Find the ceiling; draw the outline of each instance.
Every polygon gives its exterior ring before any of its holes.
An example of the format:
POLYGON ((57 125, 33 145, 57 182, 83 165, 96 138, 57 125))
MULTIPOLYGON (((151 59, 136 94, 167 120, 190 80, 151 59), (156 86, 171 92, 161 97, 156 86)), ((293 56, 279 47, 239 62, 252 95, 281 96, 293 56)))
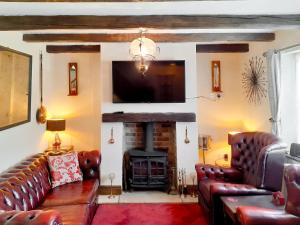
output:
MULTIPOLYGON (((167 26, 153 26, 152 29, 147 29, 149 33, 210 33, 245 33, 272 32, 280 29, 300 29, 300 7, 300 0, 212 0, 200 0, 196 1, 176 0, 164 1, 152 0, 116 0, 116 2, 106 2, 111 0, 84 0, 85 2, 81 2, 81 0, 12 0, 20 2, 4 2, 0 0, 0 30, 15 30, 22 30, 23 24, 28 27, 22 33, 94 33, 104 33, 117 34, 137 32, 140 27, 131 26, 130 29, 123 28, 126 26, 117 26, 117 22, 108 24, 112 26, 97 26, 97 20, 101 22, 103 18, 96 18, 95 26, 88 26, 90 23, 90 18, 77 18, 80 16, 93 16, 102 17, 111 16, 115 18, 121 16, 136 16, 134 25, 138 21, 142 20, 147 21, 143 16, 163 16, 164 22, 167 26), (167 15, 181 16, 208 16, 208 22, 213 26, 200 26, 202 19, 198 18, 196 25, 190 26, 172 26, 172 21, 168 21, 167 15), (70 19, 69 26, 65 26, 56 25, 49 28, 47 26, 52 23, 56 24, 56 18, 49 18, 54 16, 73 16, 84 25, 81 27, 73 27, 76 20, 70 19), (214 26, 214 24, 222 23, 222 16, 226 17, 231 16, 242 17, 230 26, 214 26), (272 27, 273 16, 282 15, 282 16, 293 15, 297 17, 291 26, 288 26, 289 18, 285 17, 282 22, 280 17, 277 25, 272 27), (257 19, 250 16, 270 16, 267 20, 257 20, 252 27, 246 25, 257 19), (30 28, 31 21, 34 21, 35 25, 43 25, 30 28), (219 22, 215 22, 214 17, 219 17, 219 22), (28 18, 33 16, 38 16, 38 18, 28 18), (134 2, 136 1, 148 1, 146 2, 134 2), (86 2, 87 1, 98 1, 96 2, 86 2), (261 26, 261 21, 265 24, 261 26), (170 22, 170 26, 166 23, 170 22)), ((231 18, 226 18, 226 23, 230 23, 231 18)), ((181 18, 181 22, 185 23, 185 18, 181 18)), ((132 18, 129 18, 127 23, 130 23, 132 18)), ((119 20, 120 24, 124 21, 119 20)), ((108 20, 111 21, 119 21, 117 20, 108 20)), ((61 23, 65 23, 62 19, 61 23)))
POLYGON ((11 3, 9 2, 0 2, 0 15, 78 15, 157 15, 236 15, 253 15, 260 14, 264 15, 281 14, 300 14, 300 0, 247 0, 225 1, 171 1, 169 2, 115 2, 111 3, 103 2, 54 2, 48 3, 26 2, 28 3, 20 2, 11 3))

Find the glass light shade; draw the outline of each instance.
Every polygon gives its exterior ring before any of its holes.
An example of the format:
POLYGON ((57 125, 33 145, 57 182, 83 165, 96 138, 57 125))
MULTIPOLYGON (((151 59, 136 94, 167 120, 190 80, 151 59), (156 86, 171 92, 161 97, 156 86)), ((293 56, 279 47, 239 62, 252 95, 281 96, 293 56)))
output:
POLYGON ((130 54, 133 56, 134 60, 139 60, 142 58, 144 58, 146 60, 150 60, 154 59, 156 54, 157 48, 155 42, 148 38, 142 37, 141 37, 132 41, 130 45, 130 54))
POLYGON ((141 60, 136 60, 135 62, 135 66, 140 72, 141 74, 142 72, 143 76, 148 69, 150 65, 150 61, 149 60, 145 60, 144 58, 139 59, 141 60))

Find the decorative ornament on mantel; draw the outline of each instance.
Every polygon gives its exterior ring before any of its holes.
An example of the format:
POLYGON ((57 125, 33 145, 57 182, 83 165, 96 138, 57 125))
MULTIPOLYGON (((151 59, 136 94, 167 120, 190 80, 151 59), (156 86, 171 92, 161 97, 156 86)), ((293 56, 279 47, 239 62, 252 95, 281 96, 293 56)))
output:
POLYGON ((242 86, 245 90, 246 97, 250 103, 259 104, 261 103, 262 99, 267 97, 267 80, 265 76, 265 74, 263 62, 262 58, 255 56, 257 57, 253 57, 249 60, 249 64, 246 64, 245 71, 242 75, 242 86))
POLYGON ((144 76, 150 66, 150 62, 155 59, 157 54, 159 51, 159 49, 153 40, 150 39, 145 37, 146 29, 141 28, 140 31, 140 37, 136 39, 133 40, 130 45, 130 53, 132 57, 135 62, 136 67, 140 72, 144 76))

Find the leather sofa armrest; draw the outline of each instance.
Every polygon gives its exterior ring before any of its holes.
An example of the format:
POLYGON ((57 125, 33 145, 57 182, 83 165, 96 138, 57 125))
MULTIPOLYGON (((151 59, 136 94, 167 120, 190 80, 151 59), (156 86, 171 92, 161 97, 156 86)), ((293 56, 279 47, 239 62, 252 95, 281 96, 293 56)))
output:
POLYGON ((62 225, 62 221, 60 216, 58 212, 54 210, 49 210, 45 211, 41 210, 33 210, 29 211, 4 211, 0 212, 0 224, 11 225, 58 225, 62 225))
POLYGON ((211 197, 215 196, 213 195, 223 196, 230 195, 234 196, 241 195, 265 195, 272 194, 272 192, 268 191, 269 190, 255 188, 254 186, 243 184, 222 183, 214 183, 216 184, 212 184, 210 190, 211 197))
POLYGON ((98 150, 95 150, 91 151, 82 151, 78 152, 78 156, 80 167, 82 171, 84 179, 100 179, 100 170, 101 156, 99 151, 98 150))
POLYGON ((224 214, 223 209, 223 205, 222 201, 220 197, 223 196, 232 196, 253 195, 265 195, 272 194, 271 192, 263 189, 258 189, 253 186, 244 184, 221 183, 215 183, 210 186, 210 199, 212 207, 210 212, 212 216, 213 223, 211 224, 222 224, 223 214, 224 214))
POLYGON ((195 167, 197 174, 197 178, 198 182, 205 179, 214 179, 214 180, 230 182, 239 183, 242 181, 242 173, 239 171, 233 168, 224 168, 216 166, 203 164, 196 164, 195 167))
POLYGON ((237 217, 241 225, 272 225, 276 224, 289 225, 293 225, 300 224, 300 217, 297 217, 291 214, 286 213, 284 210, 276 210, 261 208, 250 206, 241 206, 237 208, 237 217))

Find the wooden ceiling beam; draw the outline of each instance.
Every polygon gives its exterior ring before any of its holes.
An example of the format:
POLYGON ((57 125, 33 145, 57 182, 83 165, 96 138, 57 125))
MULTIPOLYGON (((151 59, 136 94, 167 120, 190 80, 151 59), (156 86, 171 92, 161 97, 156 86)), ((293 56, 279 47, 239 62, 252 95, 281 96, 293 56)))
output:
POLYGON ((291 28, 300 28, 300 14, 296 14, 294 15, 161 15, 127 16, 99 16, 75 15, 43 16, 0 16, 0 30, 26 30, 49 29, 123 29, 145 27, 145 28, 168 29, 227 29, 231 28, 236 29, 258 29, 291 28))
MULTIPOLYGON (((171 2, 188 1, 192 1, 190 0, 0 0, 0 2, 100 2, 104 3, 106 2, 110 3, 117 2, 167 2, 165 1, 171 2)), ((236 1, 234 0, 192 0, 195 1, 236 1)))
MULTIPOLYGON (((201 42, 224 41, 272 41, 276 38, 274 33, 183 33, 157 33, 153 34, 149 33, 146 36, 156 42, 201 42)), ((23 34, 23 40, 27 42, 129 42, 138 37, 140 34, 128 33, 111 34, 89 33, 61 33, 57 34, 45 33, 41 33, 37 34, 23 34)))
POLYGON ((243 44, 237 43, 239 44, 200 44, 196 45, 196 52, 199 53, 240 53, 249 52, 249 44, 243 44))
POLYGON ((46 47, 46 51, 49 53, 99 53, 100 51, 100 45, 47 45, 46 47))

